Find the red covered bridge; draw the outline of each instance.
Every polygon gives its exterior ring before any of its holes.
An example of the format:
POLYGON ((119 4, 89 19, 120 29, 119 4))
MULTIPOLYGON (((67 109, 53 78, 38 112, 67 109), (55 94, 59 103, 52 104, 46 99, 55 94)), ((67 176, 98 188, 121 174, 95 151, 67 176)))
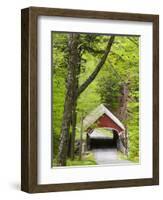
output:
MULTIPOLYGON (((122 141, 121 140, 125 135, 125 128, 124 126, 116 116, 112 113, 102 104, 99 106, 88 115, 87 115, 83 121, 83 124, 84 130, 87 134, 87 143, 89 147, 91 139, 91 134, 93 133, 94 129, 99 128, 103 128, 111 130, 113 133, 113 137, 112 144, 119 146, 119 149, 124 152, 125 151, 124 148, 125 148, 122 141)), ((99 140, 101 139, 97 140, 96 139, 96 144, 99 140)), ((106 144, 106 138, 103 142, 105 141, 106 144)), ((108 139, 108 143, 109 145, 109 141, 108 139)))

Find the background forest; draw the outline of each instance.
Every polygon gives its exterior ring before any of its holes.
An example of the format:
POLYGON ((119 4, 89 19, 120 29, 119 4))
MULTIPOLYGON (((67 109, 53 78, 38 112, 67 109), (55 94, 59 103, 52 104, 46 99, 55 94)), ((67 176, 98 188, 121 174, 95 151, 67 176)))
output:
MULTIPOLYGON (((78 148, 80 139, 80 127, 81 121, 88 113, 101 104, 104 105, 120 119, 125 126, 128 132, 128 154, 126 158, 127 159, 137 163, 139 160, 139 36, 115 36, 95 34, 87 34, 52 32, 52 74, 53 96, 53 111, 52 115, 53 129, 53 166, 74 165, 90 165, 96 163, 91 153, 88 153, 81 159, 78 148), (64 117, 65 108, 71 105, 65 105, 67 101, 67 91, 69 86, 73 87, 74 95, 73 103, 70 108, 71 116, 67 112, 67 116, 71 118, 65 132, 63 128, 65 124, 64 117), (72 67, 74 62, 76 63, 75 74, 73 85, 69 84, 70 78, 74 75, 70 68, 72 67)), ((83 140, 85 140, 85 136, 83 136, 83 140)))

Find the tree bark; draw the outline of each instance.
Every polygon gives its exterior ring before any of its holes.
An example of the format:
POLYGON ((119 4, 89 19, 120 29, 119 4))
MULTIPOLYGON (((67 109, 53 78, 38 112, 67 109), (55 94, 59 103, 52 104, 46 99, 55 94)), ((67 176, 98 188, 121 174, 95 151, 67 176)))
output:
POLYGON ((75 156, 74 154, 75 148, 75 142, 76 128, 77 115, 76 111, 77 101, 75 100, 72 111, 72 129, 71 138, 70 145, 71 143, 70 148, 70 156, 71 160, 73 160, 75 156))
MULTIPOLYGON (((70 146, 70 156, 71 160, 73 160, 75 156, 75 152, 74 154, 75 148, 75 141, 76 131, 77 115, 76 109, 77 105, 77 95, 79 84, 80 66, 81 68, 80 60, 81 62, 81 50, 82 49, 78 48, 78 63, 76 67, 76 78, 74 82, 73 90, 74 96, 73 95, 72 110, 72 119, 71 123, 72 127, 71 137, 70 146)), ((79 38, 78 39, 79 41, 79 38)))
POLYGON ((64 107, 64 111, 63 115, 61 131, 60 135, 61 135, 59 147, 58 160, 57 165, 60 166, 65 166, 66 164, 68 149, 69 131, 72 118, 73 103, 75 98, 74 95, 74 89, 73 89, 76 82, 76 77, 77 79, 76 72, 76 68, 79 63, 78 49, 79 38, 79 34, 73 33, 72 32, 69 36, 69 42, 68 46, 69 50, 69 59, 68 68, 67 79, 66 90, 67 88, 65 99, 64 107))
MULTIPOLYGON (((125 122, 126 119, 127 121, 128 115, 127 107, 128 103, 129 95, 128 83, 122 83, 120 90, 120 93, 121 95, 119 99, 120 106, 118 110, 118 115, 119 119, 125 122)), ((124 137, 122 142, 124 146, 126 151, 125 154, 128 155, 128 132, 127 125, 125 125, 125 130, 124 137)))
POLYGON ((126 83, 122 83, 120 90, 120 94, 121 94, 119 98, 119 105, 120 103, 118 111, 118 116, 120 120, 125 121, 127 119, 128 115, 127 110, 127 106, 128 102, 129 94, 128 84, 126 83))
POLYGON ((79 155, 79 160, 82 160, 82 153, 83 139, 83 115, 82 113, 81 120, 81 124, 80 137, 80 142, 79 155))

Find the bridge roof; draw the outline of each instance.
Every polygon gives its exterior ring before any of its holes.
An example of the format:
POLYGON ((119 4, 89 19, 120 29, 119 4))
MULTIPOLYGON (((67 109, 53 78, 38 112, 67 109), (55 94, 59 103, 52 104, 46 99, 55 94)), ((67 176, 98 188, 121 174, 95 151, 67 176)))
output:
POLYGON ((113 113, 108 110, 110 109, 108 109, 102 104, 101 104, 96 108, 89 114, 84 118, 83 123, 84 130, 85 130, 95 123, 99 118, 105 114, 107 116, 115 122, 118 126, 124 130, 125 130, 125 127, 124 126, 120 121, 114 114, 113 116, 113 113))

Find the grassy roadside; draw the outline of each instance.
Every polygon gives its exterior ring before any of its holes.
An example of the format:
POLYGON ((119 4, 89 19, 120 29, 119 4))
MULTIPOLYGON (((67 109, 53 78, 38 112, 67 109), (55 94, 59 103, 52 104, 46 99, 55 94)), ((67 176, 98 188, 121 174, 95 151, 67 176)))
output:
POLYGON ((79 160, 79 157, 75 157, 75 159, 73 160, 68 159, 67 162, 67 166, 76 166, 91 165, 96 165, 96 162, 94 156, 92 152, 89 152, 85 155, 83 155, 82 160, 79 160))
MULTIPOLYGON (((88 165, 86 166, 91 165, 95 165, 97 164, 95 160, 94 156, 92 152, 86 152, 88 153, 82 156, 82 160, 79 160, 79 158, 77 155, 74 160, 68 159, 67 160, 67 166, 81 166, 88 165)), ((56 167, 56 159, 54 159, 53 162, 53 167, 56 167)))
POLYGON ((121 160, 125 160, 132 161, 134 163, 138 163, 139 161, 139 159, 138 158, 134 159, 136 160, 130 159, 131 158, 125 155, 119 151, 118 150, 118 154, 116 155, 118 155, 118 159, 121 160))

